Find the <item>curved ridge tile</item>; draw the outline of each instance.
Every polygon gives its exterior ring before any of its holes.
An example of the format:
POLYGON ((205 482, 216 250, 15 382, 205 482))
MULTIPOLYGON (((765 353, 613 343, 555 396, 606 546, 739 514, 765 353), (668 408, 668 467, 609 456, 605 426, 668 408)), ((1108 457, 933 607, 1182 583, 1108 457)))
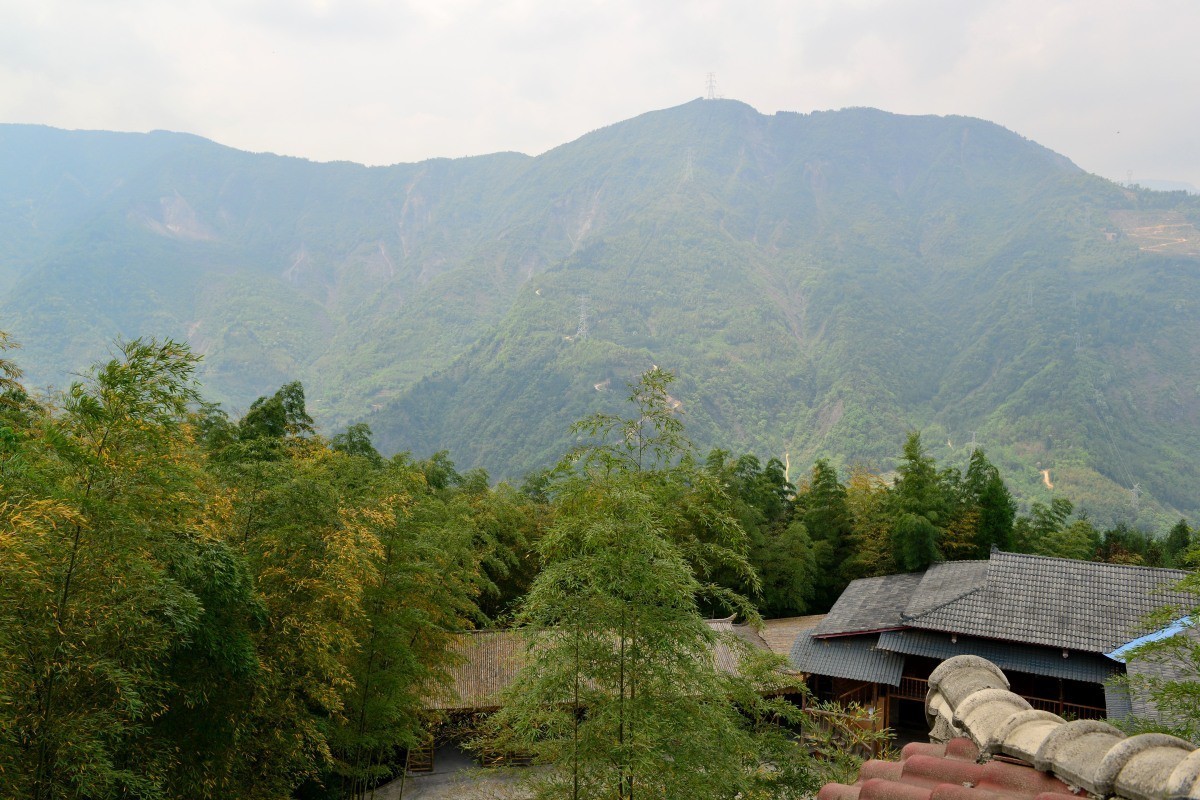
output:
POLYGON ((952 706, 956 707, 967 695, 982 689, 996 688, 1006 690, 1010 688, 1010 684, 1001 670, 989 661, 980 657, 971 655, 959 655, 946 660, 931 672, 928 681, 929 688, 927 698, 935 692, 940 692, 952 706))
POLYGON ((990 754, 1001 753, 1032 762, 1048 736, 1059 726, 1067 722, 1062 717, 1049 711, 1030 709, 1012 714, 999 728, 983 749, 990 754))
POLYGON ((1200 749, 1196 749, 1179 763, 1168 778, 1166 788, 1166 800, 1200 800, 1200 749))
POLYGON ((953 723, 963 729, 981 749, 985 749, 988 742, 995 738, 996 734, 1012 716, 1023 711, 1031 710, 1030 702, 1006 689, 996 688, 988 688, 975 691, 963 699, 954 710, 953 723))
POLYGON ((1191 754, 1193 749, 1189 743, 1179 738, 1163 734, 1149 733, 1126 738, 1111 748, 1096 769, 1097 794, 1106 795, 1114 793, 1131 800, 1154 800, 1165 797, 1169 779, 1175 768, 1191 754))
MULTIPOLYGON (((1025 699, 1008 690, 1008 681, 999 669, 983 658, 961 655, 940 664, 930 676, 925 708, 936 733, 939 728, 956 733, 963 730, 983 755, 1004 754, 1031 763, 1039 772, 1052 774, 1074 791, 1085 790, 1094 798, 1114 797, 1129 800, 1200 800, 1200 749, 1184 740, 1162 734, 1144 734, 1128 737, 1110 724, 1095 720, 1066 721, 1051 712, 1032 709, 1025 699)), ((955 742, 969 743, 968 738, 958 738, 945 747, 955 742)))
POLYGON ((1081 787, 1094 794, 1105 796, 1098 789, 1095 779, 1096 767, 1111 748, 1125 737, 1123 733, 1107 723, 1096 720, 1077 720, 1057 726, 1046 738, 1033 761, 1034 768, 1045 771, 1051 771, 1072 785, 1081 787))

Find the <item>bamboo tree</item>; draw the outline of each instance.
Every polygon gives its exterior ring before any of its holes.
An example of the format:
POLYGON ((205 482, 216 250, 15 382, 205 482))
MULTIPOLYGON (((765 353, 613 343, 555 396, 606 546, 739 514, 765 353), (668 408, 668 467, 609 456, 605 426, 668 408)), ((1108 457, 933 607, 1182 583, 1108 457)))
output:
MULTIPOLYGON (((683 534, 675 528, 687 517, 727 527, 728 537, 738 532, 721 507, 680 513, 672 503, 688 495, 694 462, 666 394, 670 373, 650 372, 633 389, 634 418, 591 417, 577 428, 600 438, 564 462, 549 493, 554 503, 554 523, 537 545, 544 564, 518 615, 529 634, 531 663, 492 722, 492 746, 532 751, 539 760, 555 765, 537 788, 539 796, 580 798, 689 797, 730 797, 751 789, 763 753, 731 701, 738 678, 718 672, 712 660, 716 637, 698 612, 697 598, 710 590, 696 573, 710 563, 745 563, 738 551, 719 552, 720 544, 703 533, 683 534)), ((731 603, 744 607, 745 601, 721 589, 731 603)))
POLYGON ((364 613, 356 636, 361 646, 350 661, 353 681, 344 696, 344 720, 331 730, 331 743, 344 796, 359 797, 393 772, 393 755, 398 749, 416 747, 424 735, 424 700, 437 694, 448 677, 452 633, 469 627, 478 614, 473 598, 479 593, 480 575, 478 554, 474 547, 475 530, 467 505, 450 503, 429 488, 421 472, 399 459, 380 471, 372 491, 380 498, 349 514, 348 524, 358 526, 381 543, 375 574, 364 591, 364 613))
POLYGON ((843 564, 843 570, 847 578, 852 579, 885 575, 893 570, 894 560, 891 553, 890 534, 891 525, 887 484, 881 477, 860 466, 852 469, 846 484, 846 502, 852 520, 851 551, 847 562, 843 564))
POLYGON ((354 687, 352 664, 359 646, 364 594, 376 577, 382 545, 358 517, 368 503, 354 457, 334 450, 316 434, 304 405, 303 387, 294 382, 252 405, 246 416, 233 425, 211 410, 205 410, 205 441, 211 444, 210 463, 228 503, 222 538, 243 563, 253 593, 248 603, 257 621, 248 632, 257 667, 240 688, 244 695, 237 731, 236 753, 219 784, 236 786, 242 798, 285 797, 304 781, 317 781, 333 762, 329 739, 330 728, 341 723, 345 699, 354 687))
POLYGON ((173 649, 193 635, 201 612, 199 600, 172 573, 194 548, 200 527, 202 484, 187 422, 187 405, 197 397, 190 383, 196 358, 177 343, 135 340, 121 345, 119 355, 67 390, 60 410, 44 407, 22 434, 22 469, 6 473, 6 506, 2 526, 27 569, 15 586, 8 571, 0 594, 11 617, 10 637, 22 656, 9 662, 10 703, 6 731, 15 744, 16 762, 0 779, 9 783, 5 794, 47 799, 70 796, 153 796, 162 790, 173 756, 141 733, 166 707, 165 670, 173 649))

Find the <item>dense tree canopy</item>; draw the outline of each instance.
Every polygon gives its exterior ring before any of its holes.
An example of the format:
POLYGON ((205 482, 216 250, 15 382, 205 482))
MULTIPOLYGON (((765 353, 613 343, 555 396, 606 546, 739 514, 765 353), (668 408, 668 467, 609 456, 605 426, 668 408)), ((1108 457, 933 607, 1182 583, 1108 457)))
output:
MULTIPOLYGON (((825 612, 851 579, 923 568, 943 558, 984 558, 992 547, 1120 563, 1182 565, 1195 556, 1195 531, 1182 519, 1163 537, 1125 523, 1099 530, 1063 496, 1020 514, 998 469, 977 449, 966 464, 939 466, 913 432, 893 476, 819 460, 795 486, 779 460, 714 450, 702 461, 685 436, 667 371, 652 370, 633 388, 631 417, 605 413, 584 418, 573 431, 579 445, 554 470, 531 475, 519 489, 456 467, 449 454, 381 456, 361 423, 327 439, 316 430, 297 381, 259 399, 237 420, 201 399, 193 379, 197 357, 173 341, 133 340, 61 394, 39 398, 26 391, 8 339, 0 333, 0 664, 0 796, 18 798, 209 798, 360 797, 402 768, 404 750, 425 739, 430 721, 423 701, 447 679, 453 633, 480 626, 517 624, 532 631, 539 659, 497 722, 497 735, 569 768, 551 773, 572 796, 631 796, 637 787, 679 797, 761 791, 779 797, 819 775, 778 725, 796 710, 762 701, 749 677, 715 672, 705 656, 717 642, 704 616, 746 619, 825 612)), ((742 659, 761 681, 774 667, 742 659)))

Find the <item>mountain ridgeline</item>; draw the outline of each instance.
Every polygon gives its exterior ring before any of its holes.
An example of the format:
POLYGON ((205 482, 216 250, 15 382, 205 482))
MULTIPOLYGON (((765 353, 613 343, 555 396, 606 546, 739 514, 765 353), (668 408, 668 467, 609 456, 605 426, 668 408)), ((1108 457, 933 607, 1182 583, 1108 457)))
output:
POLYGON ((512 478, 549 464, 569 443, 568 424, 590 412, 621 407, 627 381, 655 363, 678 372, 675 399, 697 444, 788 458, 796 476, 817 457, 889 467, 909 429, 919 429, 940 463, 964 466, 972 441, 984 447, 1020 495, 1032 501, 1062 492, 1099 522, 1124 521, 1160 527, 1166 519, 1200 512, 1200 363, 1200 201, 1186 195, 1122 187, 1084 172, 1065 158, 994 124, 965 117, 905 117, 869 109, 766 116, 739 102, 699 100, 609 126, 534 158, 512 153, 373 168, 240 152, 188 135, 67 132, 29 126, 0 126, 0 327, 18 340, 30 384, 60 383, 103 353, 114 336, 161 335, 187 340, 204 358, 205 394, 238 410, 290 380, 303 380, 311 408, 328 429, 366 420, 383 452, 449 450, 457 464, 512 478))

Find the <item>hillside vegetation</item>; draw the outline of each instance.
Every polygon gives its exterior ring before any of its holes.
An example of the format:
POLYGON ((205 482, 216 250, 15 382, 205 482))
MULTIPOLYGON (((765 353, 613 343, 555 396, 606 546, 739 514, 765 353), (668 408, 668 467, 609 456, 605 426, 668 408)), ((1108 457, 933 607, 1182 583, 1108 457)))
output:
POLYGON ((450 450, 456 463, 514 479, 553 462, 568 444, 568 421, 619 405, 626 381, 656 363, 680 374, 673 393, 698 444, 788 458, 802 470, 822 456, 837 466, 891 467, 909 429, 919 429, 939 462, 965 467, 974 437, 1027 502, 1065 494, 1100 524, 1121 521, 1153 527, 1200 510, 1200 353, 1195 316, 1200 297, 1196 237, 1200 203, 1186 195, 1128 189, 1085 173, 1065 158, 996 125, 965 117, 904 117, 869 109, 767 116, 735 101, 696 101, 613 125, 534 158, 512 153, 375 168, 243 153, 186 135, 83 133, 0 125, 0 320, 18 342, 31 384, 56 383, 102 354, 115 334, 182 337, 206 357, 199 373, 207 394, 237 411, 287 381, 302 380, 314 415, 333 428, 366 419, 384 452, 450 450))

